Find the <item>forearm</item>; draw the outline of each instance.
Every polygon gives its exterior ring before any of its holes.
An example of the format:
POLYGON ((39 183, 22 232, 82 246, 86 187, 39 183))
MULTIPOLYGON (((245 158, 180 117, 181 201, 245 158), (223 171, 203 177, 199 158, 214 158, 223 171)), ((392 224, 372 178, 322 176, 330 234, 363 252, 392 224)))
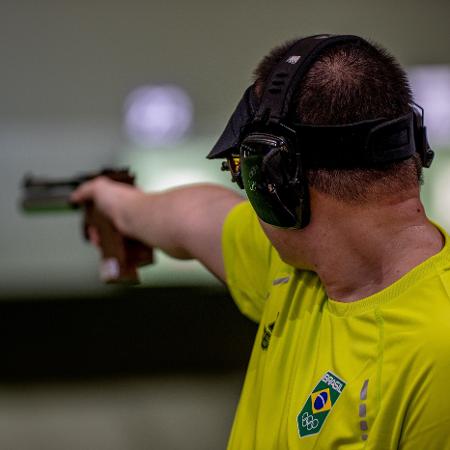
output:
MULTIPOLYGON (((134 187, 112 181, 104 177, 99 177, 81 185, 71 196, 71 201, 80 204, 90 202, 94 203, 98 210, 111 220, 121 234, 137 239, 151 247, 159 248, 170 255, 182 259, 196 258, 221 279, 225 279, 221 245, 222 228, 225 218, 232 207, 243 199, 233 191, 217 185, 207 184, 185 186, 159 193, 146 194, 134 187)), ((97 243, 101 246, 101 237, 97 243)))
POLYGON ((207 184, 200 184, 175 188, 164 192, 147 194, 137 191, 135 197, 123 203, 122 207, 117 209, 115 220, 116 225, 122 233, 135 238, 150 246, 159 248, 170 255, 182 259, 196 258, 208 266, 209 252, 214 251, 213 247, 220 247, 221 231, 223 222, 229 210, 237 203, 244 200, 233 191, 217 185, 207 184))

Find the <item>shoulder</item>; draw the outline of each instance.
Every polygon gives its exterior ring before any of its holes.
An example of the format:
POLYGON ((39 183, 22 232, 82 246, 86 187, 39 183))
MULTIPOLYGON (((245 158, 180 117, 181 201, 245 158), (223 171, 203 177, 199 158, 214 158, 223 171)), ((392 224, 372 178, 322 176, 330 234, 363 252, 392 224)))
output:
POLYGON ((417 267, 409 277, 407 286, 403 284, 401 293, 397 293, 395 298, 380 307, 380 313, 382 320, 385 356, 389 359, 399 374, 403 367, 408 374, 415 373, 430 374, 435 370, 450 370, 450 254, 449 249, 444 247, 443 251, 426 261, 421 267, 417 267))
POLYGON ((268 295, 273 271, 280 261, 279 256, 264 233, 254 211, 248 202, 244 202, 235 206, 229 213, 224 224, 222 234, 222 248, 226 277, 226 283, 232 295, 240 310, 252 320, 259 321, 268 295))
POLYGON ((409 379, 412 384, 427 386, 430 390, 434 385, 437 389, 444 387, 443 382, 447 383, 448 374, 450 374, 450 298, 441 284, 439 278, 424 283, 416 291, 417 295, 411 295, 410 299, 405 299, 405 307, 397 310, 394 315, 384 315, 386 336, 385 347, 385 356, 388 352, 395 359, 391 361, 396 368, 398 374, 403 373, 409 379))
POLYGON ((271 243, 263 231, 255 212, 248 202, 243 202, 236 205, 228 214, 223 225, 222 236, 222 246, 224 255, 225 265, 231 267, 238 263, 252 266, 254 270, 261 266, 266 272, 272 261, 277 255, 271 243))

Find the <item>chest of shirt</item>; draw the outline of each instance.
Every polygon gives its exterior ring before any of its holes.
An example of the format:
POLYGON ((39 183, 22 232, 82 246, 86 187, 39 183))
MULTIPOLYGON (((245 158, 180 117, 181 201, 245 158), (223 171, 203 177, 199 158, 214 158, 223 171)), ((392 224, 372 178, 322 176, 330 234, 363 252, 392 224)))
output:
POLYGON ((254 449, 325 449, 336 448, 355 449, 366 448, 371 432, 375 429, 379 446, 381 436, 385 436, 385 448, 394 447, 401 425, 394 431, 395 425, 384 433, 376 430, 381 401, 380 387, 382 372, 381 330, 375 312, 349 319, 331 315, 326 307, 326 295, 319 285, 312 283, 302 283, 300 292, 295 284, 289 283, 289 274, 278 277, 288 281, 276 283, 271 290, 257 335, 235 424, 235 428, 252 426, 254 449))

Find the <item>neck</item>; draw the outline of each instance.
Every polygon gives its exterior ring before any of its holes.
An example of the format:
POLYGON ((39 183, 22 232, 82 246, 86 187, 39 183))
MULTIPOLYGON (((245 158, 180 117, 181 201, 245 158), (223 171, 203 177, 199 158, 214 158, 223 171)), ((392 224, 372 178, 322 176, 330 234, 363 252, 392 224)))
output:
POLYGON ((412 269, 439 251, 443 245, 443 238, 441 234, 427 218, 419 198, 419 196, 370 208, 367 204, 355 210, 355 206, 342 205, 328 209, 326 199, 320 198, 320 207, 315 213, 316 220, 312 223, 306 239, 302 238, 302 252, 309 268, 317 273, 323 283, 330 298, 344 302, 352 302, 374 294, 389 286, 412 269))

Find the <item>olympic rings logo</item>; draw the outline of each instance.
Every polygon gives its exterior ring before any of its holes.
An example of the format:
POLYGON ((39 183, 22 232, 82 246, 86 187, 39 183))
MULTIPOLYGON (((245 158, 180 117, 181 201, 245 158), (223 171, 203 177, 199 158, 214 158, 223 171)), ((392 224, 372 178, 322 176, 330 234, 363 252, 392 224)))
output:
POLYGON ((307 410, 306 412, 303 413, 302 418, 302 427, 306 427, 307 430, 310 431, 318 427, 319 423, 319 420, 313 417, 313 415, 309 414, 307 410))

